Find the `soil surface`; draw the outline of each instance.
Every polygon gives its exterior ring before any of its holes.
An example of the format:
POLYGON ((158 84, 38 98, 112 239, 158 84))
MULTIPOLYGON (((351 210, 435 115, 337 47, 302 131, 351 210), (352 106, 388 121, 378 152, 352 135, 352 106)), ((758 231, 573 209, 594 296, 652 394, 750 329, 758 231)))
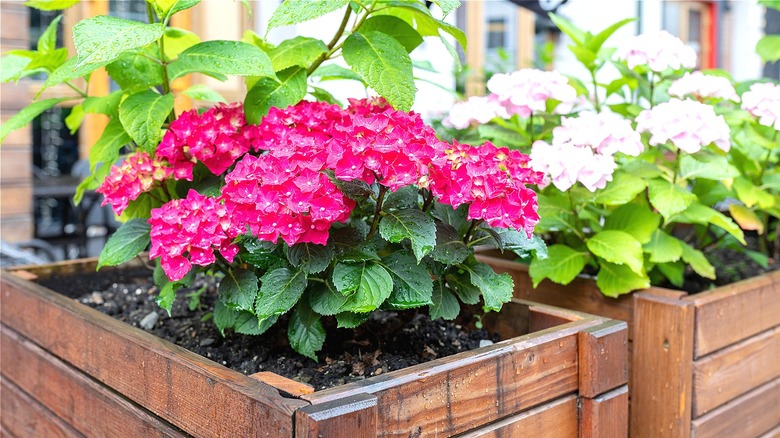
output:
POLYGON ((244 374, 268 371, 311 385, 318 390, 362 379, 479 347, 481 343, 498 341, 497 337, 475 328, 470 320, 432 321, 426 314, 412 311, 393 312, 380 311, 356 330, 338 329, 333 318, 323 318, 328 337, 317 362, 296 353, 288 345, 286 332, 287 320, 283 317, 267 332, 259 336, 236 334, 226 331, 224 338, 209 317, 217 296, 215 286, 205 279, 196 280, 192 287, 179 291, 170 316, 153 301, 159 291, 153 284, 151 271, 142 269, 126 270, 105 269, 98 272, 72 276, 60 276, 41 279, 39 283, 115 318, 142 329, 244 374), (190 311, 188 295, 204 286, 207 290, 200 296, 200 306, 190 311), (74 296, 67 291, 89 291, 79 296, 74 296))

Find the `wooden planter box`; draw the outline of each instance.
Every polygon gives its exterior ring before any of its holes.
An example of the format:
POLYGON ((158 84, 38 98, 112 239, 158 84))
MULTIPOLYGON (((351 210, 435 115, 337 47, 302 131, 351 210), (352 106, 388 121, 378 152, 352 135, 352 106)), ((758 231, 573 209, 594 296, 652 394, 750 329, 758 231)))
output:
POLYGON ((481 255, 481 261, 488 263, 498 272, 508 272, 514 279, 516 297, 629 322, 630 344, 630 435, 634 437, 780 437, 780 271, 689 296, 684 292, 653 287, 615 300, 601 294, 593 281, 579 277, 566 287, 546 280, 534 290, 526 265, 503 259, 481 255))
POLYGON ((57 264, 1 274, 1 295, 2 402, 0 420, 2 436, 55 436, 350 437, 398 436, 403 437, 443 436, 626 437, 628 427, 627 358, 627 325, 622 322, 520 300, 507 304, 503 312, 485 320, 508 340, 486 347, 307 395, 301 384, 266 372, 247 377, 31 282, 29 277, 94 269, 95 260, 57 264))

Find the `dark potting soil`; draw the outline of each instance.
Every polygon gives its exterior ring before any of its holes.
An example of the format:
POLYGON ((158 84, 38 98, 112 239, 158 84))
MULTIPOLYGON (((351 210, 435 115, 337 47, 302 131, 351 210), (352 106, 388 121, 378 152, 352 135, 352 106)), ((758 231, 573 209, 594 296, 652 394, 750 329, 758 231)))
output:
POLYGON ((426 314, 412 311, 377 311, 364 325, 352 330, 336 328, 336 320, 327 317, 322 320, 328 335, 316 362, 293 351, 289 345, 286 332, 287 320, 283 316, 268 332, 258 336, 242 335, 226 331, 224 338, 210 319, 210 313, 216 299, 215 283, 205 278, 196 280, 191 287, 179 291, 170 316, 155 303, 154 299, 159 291, 153 284, 151 271, 143 269, 105 269, 95 273, 49 277, 38 281, 44 286, 69 296, 84 304, 235 370, 247 374, 268 371, 308 384, 319 390, 366 378, 479 347, 481 341, 498 341, 497 337, 489 335, 486 330, 473 328, 473 321, 462 319, 453 321, 431 320, 426 314), (188 294, 206 287, 200 298, 200 305, 190 311, 188 294), (81 291, 75 297, 72 291, 81 291))

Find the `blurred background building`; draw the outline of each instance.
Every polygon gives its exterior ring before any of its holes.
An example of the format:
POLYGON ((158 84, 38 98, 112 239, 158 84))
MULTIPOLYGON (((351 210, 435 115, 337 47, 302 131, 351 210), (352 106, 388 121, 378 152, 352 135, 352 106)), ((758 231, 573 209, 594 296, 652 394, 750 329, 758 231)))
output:
MULTIPOLYGON (((545 11, 554 10, 585 30, 598 31, 625 17, 637 19, 613 35, 611 45, 637 33, 666 29, 697 49, 701 69, 719 68, 730 72, 737 81, 766 77, 780 79, 778 63, 764 65, 753 49, 762 35, 780 33, 780 11, 767 10, 751 0, 691 1, 635 0, 468 0, 446 19, 464 30, 470 43, 467 51, 460 51, 463 68, 458 74, 453 60, 440 42, 432 39, 413 52, 418 80, 418 100, 414 109, 428 116, 444 112, 463 94, 483 94, 485 80, 490 74, 528 67, 557 69, 566 74, 582 74, 577 63, 566 49, 570 41, 555 28, 545 11)), ((90 145, 94 144, 108 120, 104 116, 88 114, 78 132, 70 133, 63 122, 71 110, 66 105, 47 111, 29 126, 12 133, 0 148, 0 240, 25 245, 29 242, 46 242, 49 258, 71 258, 98 254, 106 237, 116 227, 111 211, 99 207, 99 198, 89 196, 79 208, 69 201, 83 172, 90 145)), ((240 39, 246 29, 265 35, 266 23, 280 0, 250 1, 248 9, 236 0, 205 0, 193 8, 174 16, 172 26, 192 30, 204 40, 240 39)), ((12 49, 34 49, 38 38, 59 12, 43 12, 25 7, 22 1, 0 1, 0 25, 2 53, 12 49)), ((74 54, 70 28, 78 21, 89 16, 104 14, 146 21, 145 0, 85 0, 65 11, 57 39, 74 54)), ((18 84, 4 83, 0 89, 1 116, 4 122, 33 99, 46 77, 23 78, 18 84)), ((271 31, 267 38, 273 43, 299 34, 329 40, 340 22, 340 12, 317 20, 271 31)), ((242 79, 232 78, 223 83, 205 77, 179 78, 173 88, 182 90, 195 83, 206 83, 231 101, 242 99, 245 92, 242 79)), ((355 81, 333 81, 320 84, 340 99, 365 95, 363 87, 355 81)), ((89 85, 90 95, 107 95, 115 86, 103 68, 93 73, 89 85)), ((72 90, 61 85, 45 91, 44 98, 73 94, 72 90)), ((184 99, 177 100, 177 110, 184 110, 194 104, 184 99)))

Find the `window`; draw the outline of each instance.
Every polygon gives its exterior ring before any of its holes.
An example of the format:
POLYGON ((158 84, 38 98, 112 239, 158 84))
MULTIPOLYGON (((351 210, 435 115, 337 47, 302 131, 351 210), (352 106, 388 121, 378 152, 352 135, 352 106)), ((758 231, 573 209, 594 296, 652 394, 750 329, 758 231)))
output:
POLYGON ((685 2, 675 1, 665 1, 663 11, 664 29, 677 36, 692 47, 697 52, 697 69, 717 68, 717 35, 716 31, 717 3, 710 1, 689 1, 685 2))

